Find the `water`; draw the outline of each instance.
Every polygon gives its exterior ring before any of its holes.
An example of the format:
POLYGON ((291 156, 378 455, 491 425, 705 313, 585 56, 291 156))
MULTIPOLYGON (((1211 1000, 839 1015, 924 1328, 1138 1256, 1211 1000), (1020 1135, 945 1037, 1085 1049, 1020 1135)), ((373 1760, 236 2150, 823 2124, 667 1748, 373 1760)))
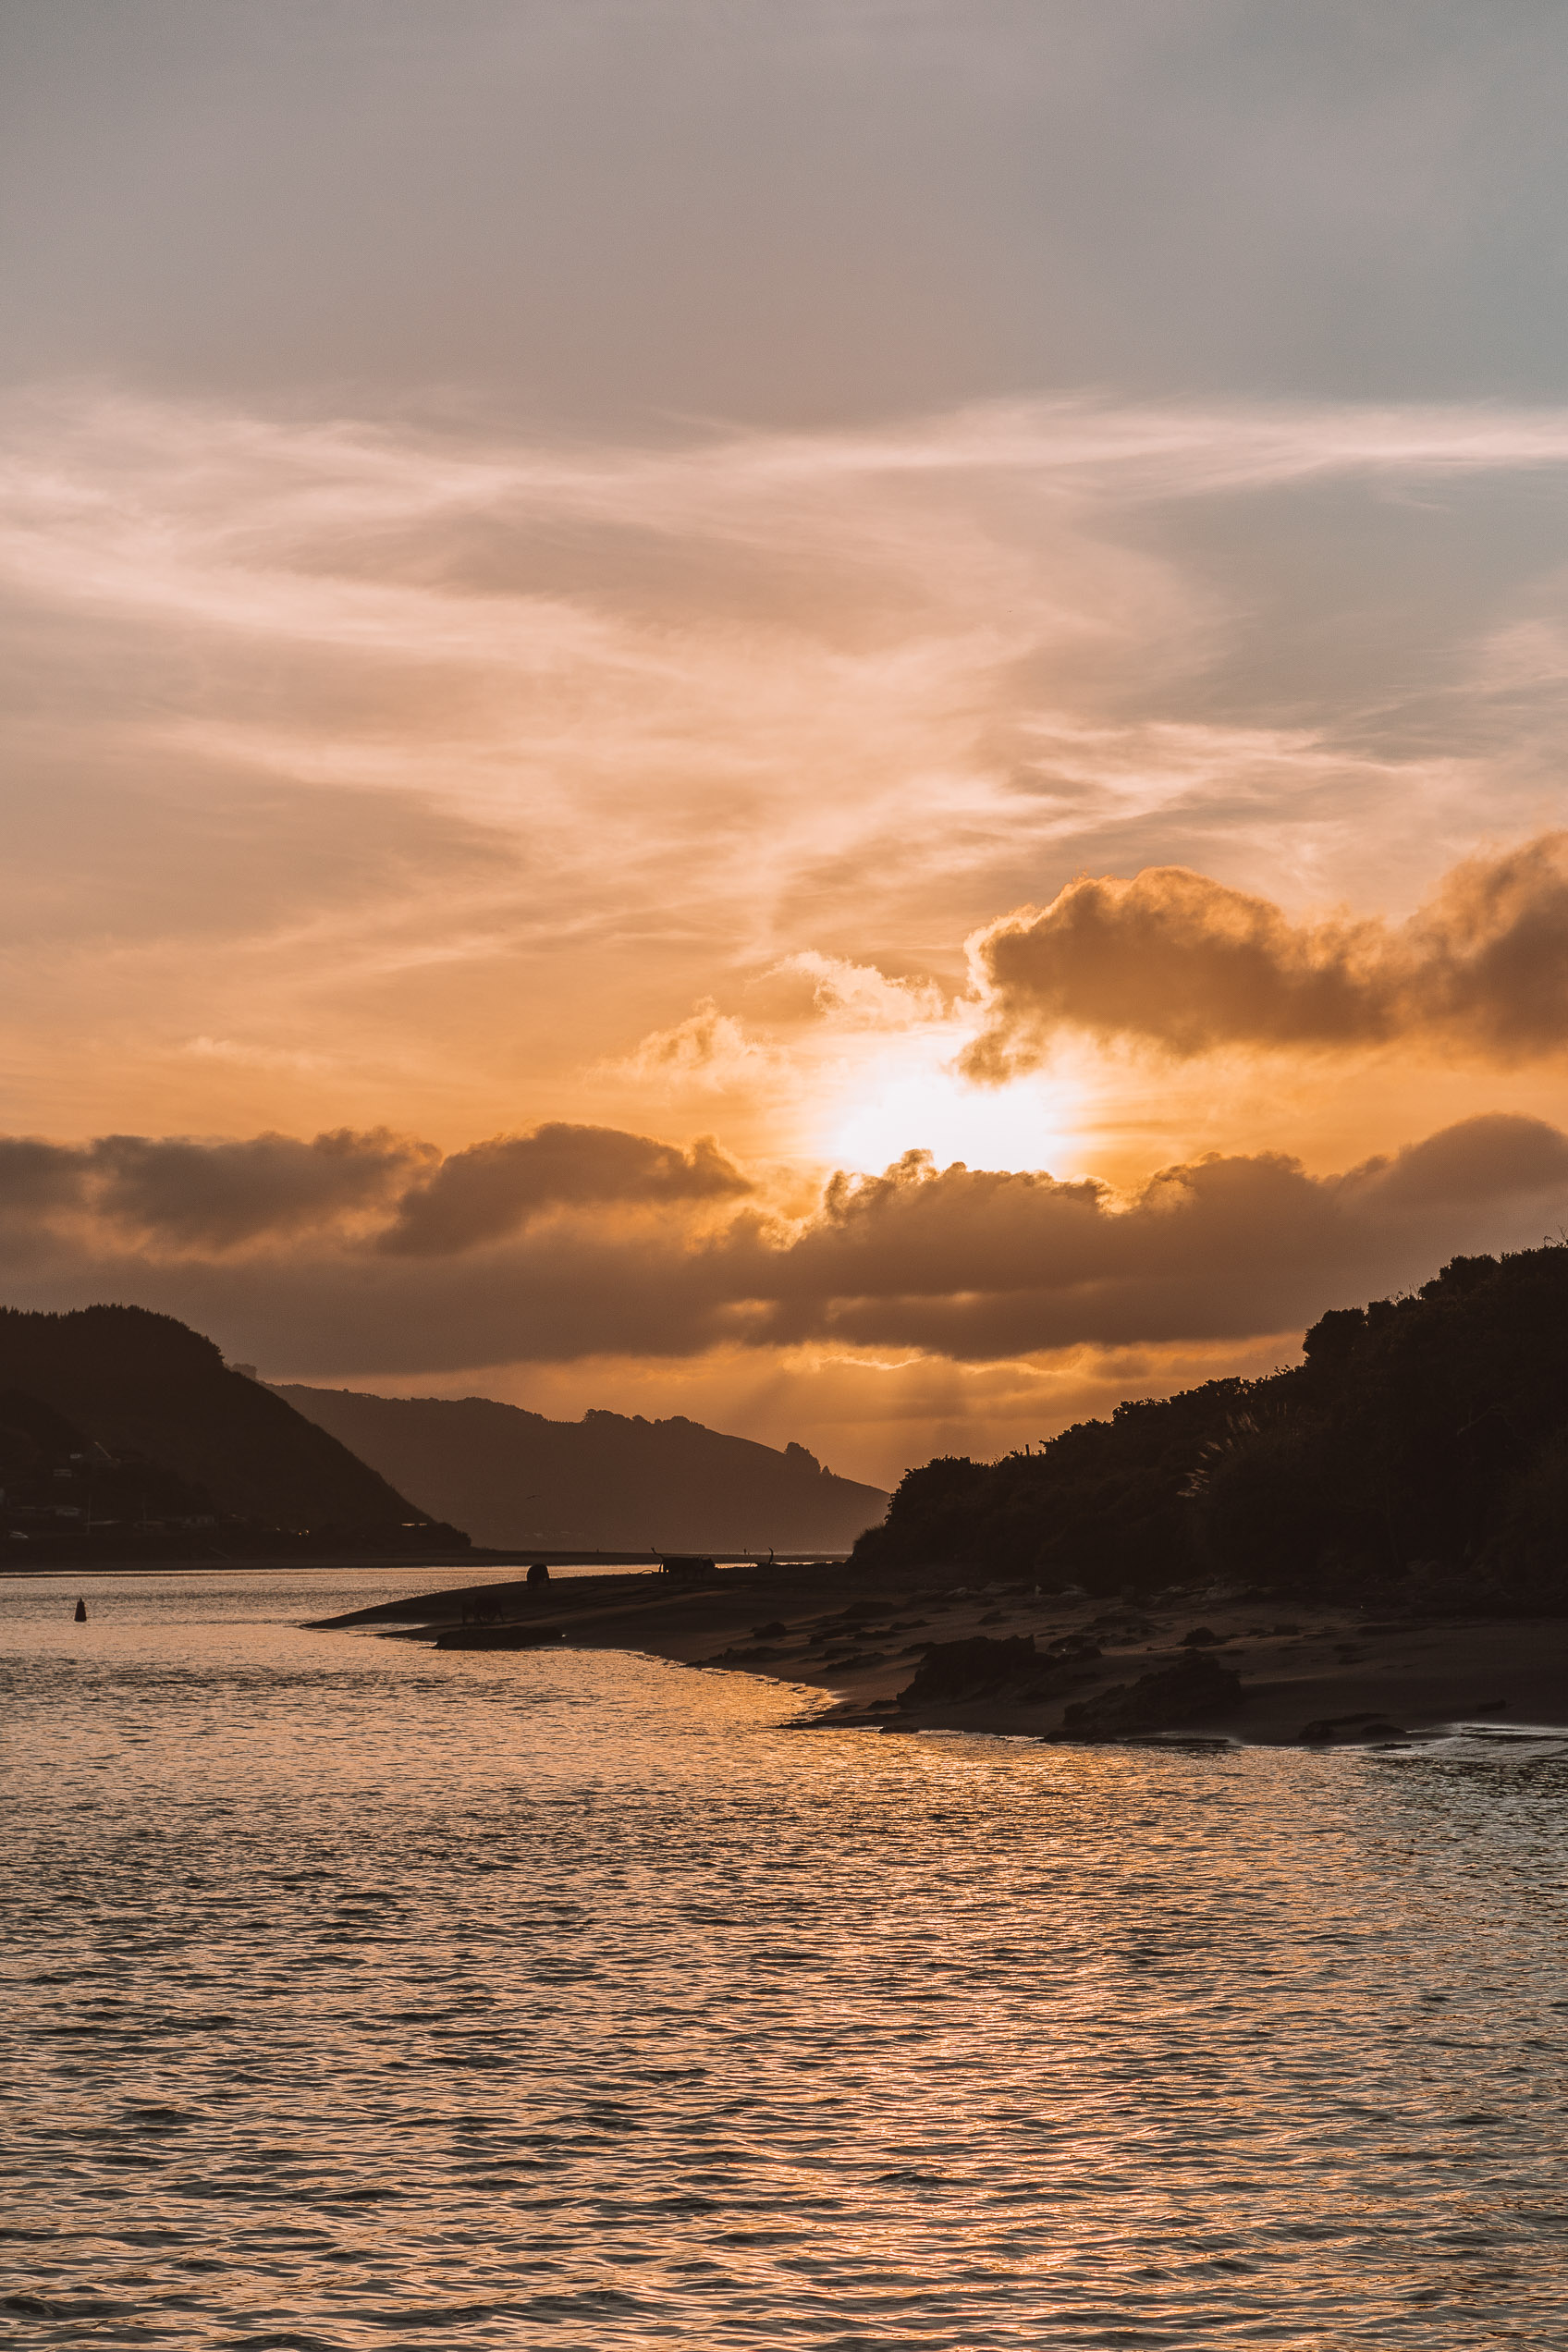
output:
POLYGON ((0 2240, 0 2344, 461 2352, 467 2347, 943 2347, 1560 2346, 1568 2336, 1564 1752, 1557 1742, 1465 1743, 1402 1753, 1069 1751, 1005 1741, 782 1731, 792 1695, 741 1678, 602 1653, 444 1654, 291 1622, 388 1595, 386 1574, 92 1578, 86 1627, 69 1623, 75 1579, 4 1586, 9 1733, 3 1872, 11 1982, 0 2240))

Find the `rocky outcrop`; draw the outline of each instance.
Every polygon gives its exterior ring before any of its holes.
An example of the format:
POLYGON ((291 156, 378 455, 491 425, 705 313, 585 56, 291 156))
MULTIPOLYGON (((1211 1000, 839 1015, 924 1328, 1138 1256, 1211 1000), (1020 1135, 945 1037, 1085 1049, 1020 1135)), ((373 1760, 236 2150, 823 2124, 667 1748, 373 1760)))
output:
POLYGON ((1235 1712, 1244 1703, 1239 1676, 1202 1650, 1188 1653, 1178 1663, 1149 1672, 1130 1684, 1117 1684, 1064 1710, 1062 1733, 1068 1739, 1108 1739, 1194 1727, 1235 1712))
POLYGON ((979 1635, 965 1640, 930 1644, 913 1678, 899 1697, 903 1707, 939 1706, 1011 1692, 1023 1696, 1025 1690, 1038 1683, 1047 1662, 1037 1652, 1033 1635, 997 1637, 979 1635))

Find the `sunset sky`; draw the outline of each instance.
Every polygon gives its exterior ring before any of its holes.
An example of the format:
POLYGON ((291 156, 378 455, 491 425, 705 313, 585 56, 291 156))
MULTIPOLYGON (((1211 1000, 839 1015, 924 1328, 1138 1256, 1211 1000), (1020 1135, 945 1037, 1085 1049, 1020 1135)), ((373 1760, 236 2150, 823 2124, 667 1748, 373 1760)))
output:
POLYGON ((887 1484, 936 1451, 995 1454, 1132 1395, 1289 1362, 1319 1311, 1421 1280, 1454 1252, 1534 1243, 1568 1226, 1568 14, 1453 0, 24 0, 5 11, 0 80, 6 834, 0 1298, 23 1306, 126 1299, 177 1313, 275 1378, 694 1416, 887 1484))

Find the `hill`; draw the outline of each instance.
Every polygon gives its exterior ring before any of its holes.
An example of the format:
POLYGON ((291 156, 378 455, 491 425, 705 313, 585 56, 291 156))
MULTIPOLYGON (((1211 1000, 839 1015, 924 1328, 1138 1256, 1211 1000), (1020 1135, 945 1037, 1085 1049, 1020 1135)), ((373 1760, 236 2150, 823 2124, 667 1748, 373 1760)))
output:
POLYGON ((590 1410, 580 1423, 558 1421, 486 1398, 393 1400, 354 1391, 284 1385, 276 1393, 410 1491, 426 1511, 466 1526, 477 1543, 498 1546, 556 1540, 584 1548, 625 1544, 688 1551, 724 1546, 812 1550, 845 1548, 887 1509, 884 1490, 835 1476, 798 1444, 782 1451, 715 1431, 680 1416, 659 1421, 590 1410))
POLYGON ((131 1306, 100 1305, 61 1315, 0 1309, 0 1448, 7 1515, 20 1528, 46 1513, 61 1540, 78 1517, 117 1524, 230 1522, 255 1528, 336 1533, 396 1548, 450 1536, 320 1427, 258 1382, 227 1367, 215 1344, 173 1318, 131 1306))
POLYGON ((940 1565, 1101 1590, 1147 1591, 1204 1574, 1327 1599, 1368 1597, 1395 1603, 1554 1608, 1568 1605, 1568 1247, 1550 1246, 1503 1256, 1455 1258, 1414 1295, 1326 1313, 1305 1336, 1304 1364, 1258 1380, 1222 1379, 1168 1399, 1124 1402, 1109 1421, 1089 1421, 993 1464, 944 1457, 906 1475, 882 1525, 860 1538, 856 1564, 881 1572, 940 1565))

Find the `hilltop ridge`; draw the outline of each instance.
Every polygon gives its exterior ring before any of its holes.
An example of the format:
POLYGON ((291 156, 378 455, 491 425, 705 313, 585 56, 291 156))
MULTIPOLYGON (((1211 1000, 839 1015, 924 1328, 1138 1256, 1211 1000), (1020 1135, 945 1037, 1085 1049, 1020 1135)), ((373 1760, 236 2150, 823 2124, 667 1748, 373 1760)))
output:
POLYGON ((427 1512, 467 1526, 476 1543, 496 1546, 569 1540, 576 1546, 631 1544, 679 1550, 729 1544, 749 1549, 844 1550, 887 1509, 885 1490, 835 1476, 798 1443, 779 1450, 717 1431, 680 1415, 655 1421, 594 1409, 572 1424, 489 1399, 386 1398, 364 1392, 282 1383, 275 1392, 415 1495, 427 1512))
POLYGON ((323 1428, 253 1379, 227 1366, 215 1343, 172 1317, 130 1305, 101 1305, 57 1314, 0 1308, 0 1475, 18 1561, 96 1528, 102 1550, 112 1530, 244 1528, 255 1539, 268 1533, 401 1550, 465 1541, 453 1528, 443 1528, 323 1428))

